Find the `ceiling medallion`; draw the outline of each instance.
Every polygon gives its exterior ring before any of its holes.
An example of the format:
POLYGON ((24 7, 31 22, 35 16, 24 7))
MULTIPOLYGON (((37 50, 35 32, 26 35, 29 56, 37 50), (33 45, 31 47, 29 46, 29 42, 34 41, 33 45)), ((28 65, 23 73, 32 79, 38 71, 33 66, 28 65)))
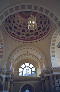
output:
POLYGON ((50 29, 51 27, 51 23, 49 19, 46 15, 36 12, 30 11, 22 11, 20 12, 19 12, 9 16, 5 21, 4 24, 4 26, 7 32, 13 37, 17 39, 22 41, 29 42, 36 40, 40 40, 48 35, 48 33, 52 30, 50 29))
POLYGON ((37 29, 36 16, 35 18, 32 14, 28 19, 28 28, 29 30, 33 30, 37 29))

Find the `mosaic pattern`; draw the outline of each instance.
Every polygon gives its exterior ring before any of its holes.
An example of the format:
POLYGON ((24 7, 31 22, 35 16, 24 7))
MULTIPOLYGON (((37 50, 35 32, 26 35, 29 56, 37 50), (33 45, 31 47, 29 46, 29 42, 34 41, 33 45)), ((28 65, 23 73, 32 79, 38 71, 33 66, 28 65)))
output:
POLYGON ((29 11, 23 11, 25 12, 21 11, 23 12, 19 12, 15 14, 9 16, 5 21, 5 25, 4 25, 8 33, 13 37, 19 40, 28 41, 26 42, 36 40, 38 39, 41 40, 43 38, 47 36, 50 31, 51 25, 50 21, 48 17, 40 13, 29 11), (32 15, 36 17, 37 27, 37 29, 33 30, 29 30, 28 27, 28 18, 32 15))

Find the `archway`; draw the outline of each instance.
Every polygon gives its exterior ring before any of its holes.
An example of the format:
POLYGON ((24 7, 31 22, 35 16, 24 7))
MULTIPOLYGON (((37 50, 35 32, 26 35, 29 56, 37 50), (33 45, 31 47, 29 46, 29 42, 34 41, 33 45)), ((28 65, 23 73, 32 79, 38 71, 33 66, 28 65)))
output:
POLYGON ((60 44, 59 46, 60 40, 60 36, 56 30, 53 34, 51 41, 50 51, 51 59, 52 66, 53 68, 57 68, 60 67, 60 53, 59 55, 60 51, 60 44))
POLYGON ((37 76, 39 76, 42 71, 42 70, 46 68, 45 63, 45 58, 44 54, 42 54, 40 50, 33 46, 27 45, 26 46, 22 46, 18 48, 15 49, 10 56, 8 60, 10 62, 7 62, 12 72, 13 69, 14 74, 18 75, 14 72, 17 71, 18 71, 19 68, 22 64, 27 63, 31 63, 35 68, 36 66, 38 73, 37 71, 37 76))
POLYGON ((34 92, 34 89, 31 85, 27 84, 25 85, 21 88, 21 92, 34 92))

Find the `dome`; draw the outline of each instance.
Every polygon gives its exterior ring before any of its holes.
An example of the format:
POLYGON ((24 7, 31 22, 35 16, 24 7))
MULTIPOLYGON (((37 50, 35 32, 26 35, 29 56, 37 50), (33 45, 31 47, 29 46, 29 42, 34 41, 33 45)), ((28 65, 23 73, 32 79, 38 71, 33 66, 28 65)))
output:
POLYGON ((9 34, 10 35, 15 38, 19 40, 25 41, 29 42, 27 41, 40 40, 45 37, 46 37, 51 30, 50 31, 51 25, 49 18, 45 15, 44 14, 33 11, 20 11, 22 12, 18 12, 12 15, 8 16, 9 17, 5 20, 4 25, 6 30, 9 34), (29 23, 32 25, 27 24, 30 22, 32 22, 33 23, 29 23), (30 27, 30 28, 27 27, 31 26, 30 27), (29 20, 30 18, 30 21, 29 20))

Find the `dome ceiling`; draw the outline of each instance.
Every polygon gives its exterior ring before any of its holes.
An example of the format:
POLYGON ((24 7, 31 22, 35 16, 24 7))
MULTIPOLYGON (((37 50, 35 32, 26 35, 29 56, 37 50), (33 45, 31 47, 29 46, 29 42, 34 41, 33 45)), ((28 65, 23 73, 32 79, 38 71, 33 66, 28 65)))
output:
POLYGON ((13 37, 19 40, 30 42, 28 41, 39 40, 40 40, 48 35, 48 33, 52 30, 50 29, 51 27, 51 23, 49 19, 46 15, 36 12, 30 11, 22 11, 20 12, 19 12, 9 16, 5 21, 4 24, 6 31, 13 37), (32 29, 28 29, 28 20, 31 16, 31 15, 36 18, 36 22, 37 26, 34 30, 32 29))

